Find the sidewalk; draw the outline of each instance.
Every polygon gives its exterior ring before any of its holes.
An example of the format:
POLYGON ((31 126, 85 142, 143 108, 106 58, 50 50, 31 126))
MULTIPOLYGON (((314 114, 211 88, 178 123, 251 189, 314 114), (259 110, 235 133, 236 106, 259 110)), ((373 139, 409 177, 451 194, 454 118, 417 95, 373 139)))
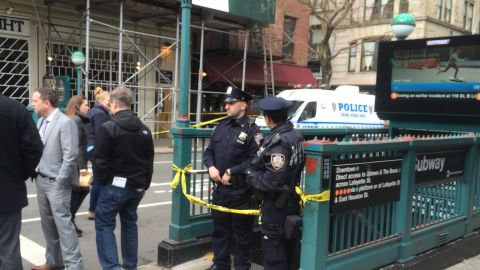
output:
MULTIPOLYGON (((139 270, 165 270, 169 269, 174 270, 204 270, 209 268, 212 264, 212 260, 213 254, 209 253, 204 256, 204 257, 194 260, 185 263, 174 267, 172 268, 167 268, 161 267, 154 263, 148 265, 144 265, 137 268, 139 270)), ((252 263, 251 270, 259 270, 263 269, 263 267, 252 263)))
POLYGON ((154 139, 154 150, 155 154, 164 154, 173 153, 173 139, 167 138, 161 138, 157 139, 154 139))
MULTIPOLYGON (((208 254, 203 257, 171 268, 167 268, 161 267, 154 263, 147 265, 145 265, 138 267, 138 270, 165 270, 169 269, 176 270, 201 270, 208 269, 212 263, 211 258, 212 254, 208 254)), ((446 270, 476 270, 480 269, 480 255, 467 259, 457 264, 444 269, 446 270)), ((264 268, 261 265, 252 264, 251 270, 260 270, 264 268)))
POLYGON ((478 255, 465 260, 457 264, 450 267, 446 268, 446 270, 476 270, 480 269, 480 255, 478 255))

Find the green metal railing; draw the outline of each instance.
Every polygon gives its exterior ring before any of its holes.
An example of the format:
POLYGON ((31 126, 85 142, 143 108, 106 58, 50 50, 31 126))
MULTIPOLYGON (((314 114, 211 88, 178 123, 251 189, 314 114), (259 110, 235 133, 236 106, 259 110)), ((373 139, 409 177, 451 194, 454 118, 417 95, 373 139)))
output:
POLYGON ((362 141, 343 141, 337 142, 311 141, 306 144, 307 164, 316 164, 314 169, 307 170, 305 192, 311 194, 321 193, 330 187, 324 185, 325 177, 321 164, 327 160, 338 160, 340 156, 355 161, 360 158, 379 156, 386 159, 391 156, 402 156, 400 196, 398 201, 384 203, 332 214, 331 207, 332 202, 308 202, 305 207, 303 221, 310 226, 304 226, 302 238, 301 269, 372 269, 398 261, 404 261, 419 253, 441 245, 472 232, 473 229, 480 228, 478 205, 478 174, 479 138, 472 135, 460 134, 458 135, 445 135, 437 137, 428 136, 362 141), (416 163, 417 153, 423 153, 427 151, 445 151, 458 149, 465 150, 465 162, 463 176, 447 180, 416 183, 416 163))
MULTIPOLYGON (((174 160, 176 165, 180 167, 192 164, 192 170, 186 175, 187 179, 187 189, 191 195, 201 198, 205 201, 211 202, 211 195, 212 185, 208 178, 208 174, 204 166, 203 159, 204 150, 208 145, 209 139, 213 130, 209 128, 174 128, 171 130, 174 138, 174 160), (181 143, 183 151, 179 151, 181 143)), ((189 241, 196 238, 210 235, 212 231, 211 213, 208 208, 191 203, 186 200, 178 188, 172 192, 172 216, 169 233, 169 239, 177 241, 189 241)), ((387 137, 386 129, 370 129, 364 130, 343 128, 345 129, 304 129, 299 131, 308 139, 319 138, 332 141, 351 140, 360 140, 364 139, 373 140, 377 140, 387 137)), ((301 186, 304 184, 305 175, 302 175, 301 186)), ((263 130, 264 133, 268 134, 270 130, 263 130)))

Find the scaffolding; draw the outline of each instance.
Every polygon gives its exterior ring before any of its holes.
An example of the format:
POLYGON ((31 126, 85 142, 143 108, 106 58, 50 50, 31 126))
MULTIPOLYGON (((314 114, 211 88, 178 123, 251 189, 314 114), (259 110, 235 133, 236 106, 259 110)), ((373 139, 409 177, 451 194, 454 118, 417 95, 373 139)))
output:
MULTIPOLYGON (((52 0, 41 4, 35 1, 20 3, 23 5, 32 4, 45 39, 46 69, 48 74, 68 73, 72 78, 71 85, 75 86, 77 77, 71 74, 72 69, 71 64, 67 63, 72 52, 78 49, 85 52, 86 60, 83 70, 83 95, 93 103, 93 90, 98 86, 110 90, 120 85, 130 87, 135 94, 134 109, 144 122, 163 125, 166 130, 170 124, 176 121, 179 95, 179 78, 181 10, 175 1, 162 3, 145 0, 124 0, 112 1, 90 0, 83 1, 79 0, 52 0), (142 10, 163 10, 168 14, 163 22, 149 20, 158 17, 158 13, 142 17, 141 11, 132 12, 132 5, 139 5, 142 10), (60 20, 57 14, 59 10, 69 10, 67 5, 80 7, 77 18, 69 18, 72 22, 66 22, 63 16, 60 20), (165 68, 164 63, 167 58, 171 66, 165 68), (151 44, 141 43, 147 39, 152 42, 151 44), (132 14, 139 13, 138 17, 132 19, 132 14), (162 119, 156 116, 161 114, 166 117, 162 119), (154 33, 155 27, 161 31, 154 33), (110 16, 106 14, 119 14, 116 16, 110 16), (39 13, 48 15, 39 17, 39 13), (148 23, 150 27, 142 27, 148 23), (167 34, 162 33, 163 28, 167 34)), ((248 49, 251 23, 222 20, 210 14, 196 10, 195 19, 190 25, 199 35, 198 59, 190 54, 192 61, 198 61, 198 80, 196 86, 192 85, 188 88, 189 96, 196 95, 195 122, 202 122, 202 114, 206 109, 202 103, 202 95, 221 94, 225 92, 207 91, 203 81, 205 46, 205 33, 209 31, 229 35, 234 35, 243 40, 243 56, 237 65, 242 64, 241 89, 245 88, 248 49)), ((229 85, 237 86, 224 75, 228 70, 216 70, 229 85)))

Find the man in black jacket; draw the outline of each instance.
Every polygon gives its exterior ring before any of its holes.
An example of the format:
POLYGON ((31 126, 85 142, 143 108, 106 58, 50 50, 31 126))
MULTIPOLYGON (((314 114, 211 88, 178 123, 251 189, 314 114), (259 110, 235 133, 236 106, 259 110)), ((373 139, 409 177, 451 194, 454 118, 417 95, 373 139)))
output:
POLYGON ((25 181, 34 173, 42 154, 43 144, 41 140, 37 129, 30 114, 19 102, 4 96, 0 96, 0 124, 1 128, 0 137, 0 236, 0 269, 23 270, 20 252, 20 244, 19 237, 21 226, 21 214, 22 208, 28 205, 25 181))
POLYGON ((97 174, 99 182, 103 185, 97 203, 95 218, 96 240, 99 259, 104 269, 120 269, 114 232, 116 215, 120 213, 121 227, 121 238, 123 263, 122 267, 126 269, 136 269, 138 260, 137 207, 145 192, 150 186, 153 170, 154 150, 151 132, 130 109, 132 100, 132 93, 128 88, 120 87, 111 92, 110 108, 114 118, 104 123, 97 134, 95 145, 95 161, 97 165, 97 174))

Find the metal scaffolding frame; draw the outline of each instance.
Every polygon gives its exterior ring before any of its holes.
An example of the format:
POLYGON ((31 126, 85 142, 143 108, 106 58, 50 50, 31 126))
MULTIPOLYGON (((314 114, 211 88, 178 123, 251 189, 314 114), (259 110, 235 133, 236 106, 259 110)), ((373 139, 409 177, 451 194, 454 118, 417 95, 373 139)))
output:
MULTIPOLYGON (((124 85, 143 72, 147 73, 153 71, 157 71, 162 80, 168 83, 170 87, 154 86, 146 84, 142 86, 137 84, 128 86, 137 89, 137 95, 141 87, 144 91, 151 90, 162 90, 162 97, 150 108, 146 108, 142 120, 147 121, 147 117, 159 107, 167 98, 172 99, 172 118, 169 122, 175 123, 178 108, 179 76, 180 72, 179 68, 180 28, 182 26, 181 17, 181 10, 177 11, 176 20, 175 37, 160 35, 134 30, 125 29, 124 24, 125 0, 118 0, 119 7, 118 20, 118 27, 92 17, 92 9, 91 0, 86 0, 85 9, 78 24, 80 45, 78 49, 82 50, 82 21, 86 22, 84 36, 85 40, 84 47, 86 58, 83 75, 84 75, 84 94, 87 99, 92 99, 90 95, 90 88, 92 84, 90 75, 91 57, 92 24, 112 29, 118 32, 118 68, 116 81, 111 77, 109 83, 101 82, 95 82, 95 85, 107 85, 111 86, 120 85, 124 85), (123 54, 125 41, 128 41, 134 49, 134 53, 145 60, 145 64, 133 74, 123 81, 123 54), (151 59, 147 58, 147 53, 142 50, 137 42, 137 35, 173 41, 165 50, 157 54, 151 59), (154 64, 163 57, 168 50, 172 49, 175 45, 174 76, 171 81, 160 69, 160 66, 154 64), (163 97, 163 90, 171 92, 163 97), (133 38, 128 34, 134 34, 133 38)), ((189 28, 200 30, 201 37, 200 42, 198 80, 197 89, 189 89, 189 94, 193 93, 197 93, 196 122, 201 122, 202 104, 202 95, 206 93, 217 93, 219 92, 204 91, 203 78, 202 74, 204 69, 204 39, 205 31, 209 31, 222 33, 230 35, 238 35, 241 33, 207 27, 205 23, 205 19, 202 18, 200 26, 189 23, 189 28)), ((56 32, 61 41, 66 45, 77 30, 76 26, 66 41, 64 40, 51 20, 51 5, 49 2, 48 7, 48 52, 51 53, 52 49, 52 30, 56 32)), ((242 74, 242 83, 241 88, 244 90, 247 59, 249 30, 245 28, 244 40, 243 59, 236 64, 243 63, 242 74)), ((214 70, 219 74, 228 82, 232 85, 235 85, 224 76, 230 69, 223 71, 214 70)), ((239 25, 225 22, 227 24, 235 25, 239 29, 239 25)), ((190 55, 192 61, 197 59, 190 55)))
MULTIPOLYGON (((119 62, 118 65, 118 85, 123 85, 143 71, 158 60, 162 56, 162 52, 148 62, 139 70, 126 80, 122 82, 122 57, 123 43, 124 35, 128 41, 130 41, 143 58, 147 59, 146 55, 142 51, 128 35, 128 33, 132 33, 136 35, 142 35, 164 39, 171 40, 174 42, 166 49, 169 49, 175 46, 175 65, 174 67, 175 75, 172 83, 171 94, 173 100, 172 113, 172 122, 176 121, 178 90, 178 80, 179 76, 187 76, 191 75, 180 74, 178 63, 179 54, 178 49, 181 22, 180 21, 180 14, 177 14, 177 18, 176 37, 174 38, 142 32, 129 30, 124 29, 123 23, 124 11, 124 0, 119 0, 119 26, 117 27, 91 18, 90 0, 87 0, 87 7, 85 11, 86 22, 85 45, 86 56, 85 73, 85 96, 88 98, 90 84, 88 75, 90 43, 90 27, 92 23, 101 25, 118 31, 119 62)), ((237 34, 230 32, 206 27, 203 18, 200 26, 190 25, 191 28, 200 29, 201 36, 200 45, 200 54, 198 76, 198 82, 196 91, 192 89, 189 90, 189 94, 197 92, 196 122, 201 122, 202 102, 202 93, 210 93, 202 90, 204 46, 204 38, 205 30, 219 32, 229 34, 237 34)), ((249 30, 245 28, 243 56, 242 82, 241 88, 245 89, 245 79, 247 59, 249 30)), ((143 120, 158 107, 166 99, 164 98, 147 111, 141 118, 143 120)), ((168 80, 157 67, 153 67, 163 78, 168 80)), ((221 75, 227 71, 219 72, 221 75)), ((146 89, 150 87, 142 87, 146 89)), ((155 86, 153 89, 157 89, 155 86)))

